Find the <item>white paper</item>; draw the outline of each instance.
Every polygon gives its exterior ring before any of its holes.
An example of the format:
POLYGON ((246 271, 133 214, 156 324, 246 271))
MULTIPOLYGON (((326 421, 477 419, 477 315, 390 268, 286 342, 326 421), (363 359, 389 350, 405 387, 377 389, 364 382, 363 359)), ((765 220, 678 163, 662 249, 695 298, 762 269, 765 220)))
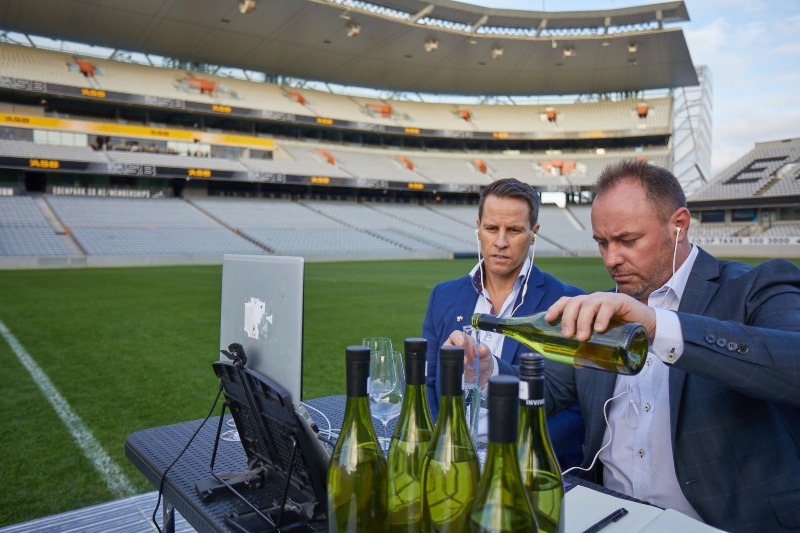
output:
POLYGON ((672 509, 663 510, 657 507, 620 498, 582 486, 576 486, 565 494, 565 533, 581 533, 618 509, 625 508, 628 514, 603 528, 601 533, 676 533, 712 533, 722 531, 672 509))

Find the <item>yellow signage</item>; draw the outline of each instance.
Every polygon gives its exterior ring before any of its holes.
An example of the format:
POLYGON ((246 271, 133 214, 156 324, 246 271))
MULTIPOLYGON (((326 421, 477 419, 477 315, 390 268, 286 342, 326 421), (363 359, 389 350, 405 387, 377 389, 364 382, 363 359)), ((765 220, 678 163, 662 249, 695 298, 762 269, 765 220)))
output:
POLYGON ((333 125, 334 121, 333 119, 329 118, 317 117, 315 121, 319 124, 328 125, 333 125))
POLYGON ((493 132, 492 135, 495 138, 502 138, 500 139, 508 138, 509 135, 508 132, 493 132))
POLYGON ((420 190, 424 190, 424 183, 410 182, 408 183, 408 187, 409 189, 420 190))
POLYGON ((331 180, 330 177, 324 176, 311 176, 311 183, 314 184, 329 185, 331 180))
POLYGON ((420 129, 418 128, 411 127, 407 127, 403 129, 406 134, 418 134, 420 133, 420 129))
POLYGON ((81 91, 81 95, 96 98, 106 98, 106 92, 103 90, 84 88, 81 91))
POLYGON ((170 140, 190 142, 201 142, 210 144, 257 148, 270 150, 274 149, 275 144, 273 139, 242 135, 231 135, 206 132, 121 124, 54 118, 8 114, 0 114, 0 125, 19 127, 62 131, 133 138, 170 140))
POLYGON ((188 169, 188 177, 195 177, 210 178, 212 174, 212 171, 208 169, 188 169))
POLYGON ((29 166, 32 168, 57 169, 60 168, 60 163, 58 160, 40 159, 29 159, 29 166))
POLYGON ((212 104, 212 111, 223 113, 230 113, 233 111, 232 110, 231 106, 224 105, 212 104))

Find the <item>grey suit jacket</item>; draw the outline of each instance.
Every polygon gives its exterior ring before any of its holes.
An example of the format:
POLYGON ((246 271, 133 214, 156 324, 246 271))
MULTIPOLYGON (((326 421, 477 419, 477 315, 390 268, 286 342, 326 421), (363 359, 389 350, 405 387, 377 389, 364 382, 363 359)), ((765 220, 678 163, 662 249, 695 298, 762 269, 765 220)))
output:
MULTIPOLYGON (((684 353, 669 371, 669 386, 672 441, 677 478, 685 496, 705 522, 728 531, 800 531, 800 270, 786 260, 769 260, 754 268, 738 262, 719 261, 700 249, 677 312, 684 337, 684 353)), ((606 429, 602 404, 612 396, 616 374, 547 362, 547 403, 550 411, 558 411, 578 398, 586 424, 586 468, 599 449, 606 429)), ((601 484, 602 466, 585 476, 601 484)))

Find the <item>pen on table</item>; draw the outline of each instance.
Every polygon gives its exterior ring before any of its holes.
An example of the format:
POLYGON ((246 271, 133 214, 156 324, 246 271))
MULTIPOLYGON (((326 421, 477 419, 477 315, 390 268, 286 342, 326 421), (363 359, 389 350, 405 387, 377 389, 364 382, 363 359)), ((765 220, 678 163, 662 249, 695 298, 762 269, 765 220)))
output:
POLYGON ((588 528, 582 533, 596 533, 611 523, 615 522, 625 516, 629 512, 624 508, 620 508, 615 511, 588 528))

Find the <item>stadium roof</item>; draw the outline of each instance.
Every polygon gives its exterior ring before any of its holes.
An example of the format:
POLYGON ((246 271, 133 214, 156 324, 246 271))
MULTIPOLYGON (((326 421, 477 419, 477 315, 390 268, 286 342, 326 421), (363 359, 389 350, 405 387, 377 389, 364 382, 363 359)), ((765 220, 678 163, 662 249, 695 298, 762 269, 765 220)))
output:
POLYGON ((574 12, 545 12, 490 9, 448 0, 53 0, 4 0, 0 5, 0 29, 86 43, 99 46, 332 83, 402 91, 449 94, 496 95, 551 95, 619 92, 698 85, 697 77, 682 30, 663 24, 690 20, 683 1, 611 10, 574 12), (256 8, 244 15, 249 4, 256 8))

